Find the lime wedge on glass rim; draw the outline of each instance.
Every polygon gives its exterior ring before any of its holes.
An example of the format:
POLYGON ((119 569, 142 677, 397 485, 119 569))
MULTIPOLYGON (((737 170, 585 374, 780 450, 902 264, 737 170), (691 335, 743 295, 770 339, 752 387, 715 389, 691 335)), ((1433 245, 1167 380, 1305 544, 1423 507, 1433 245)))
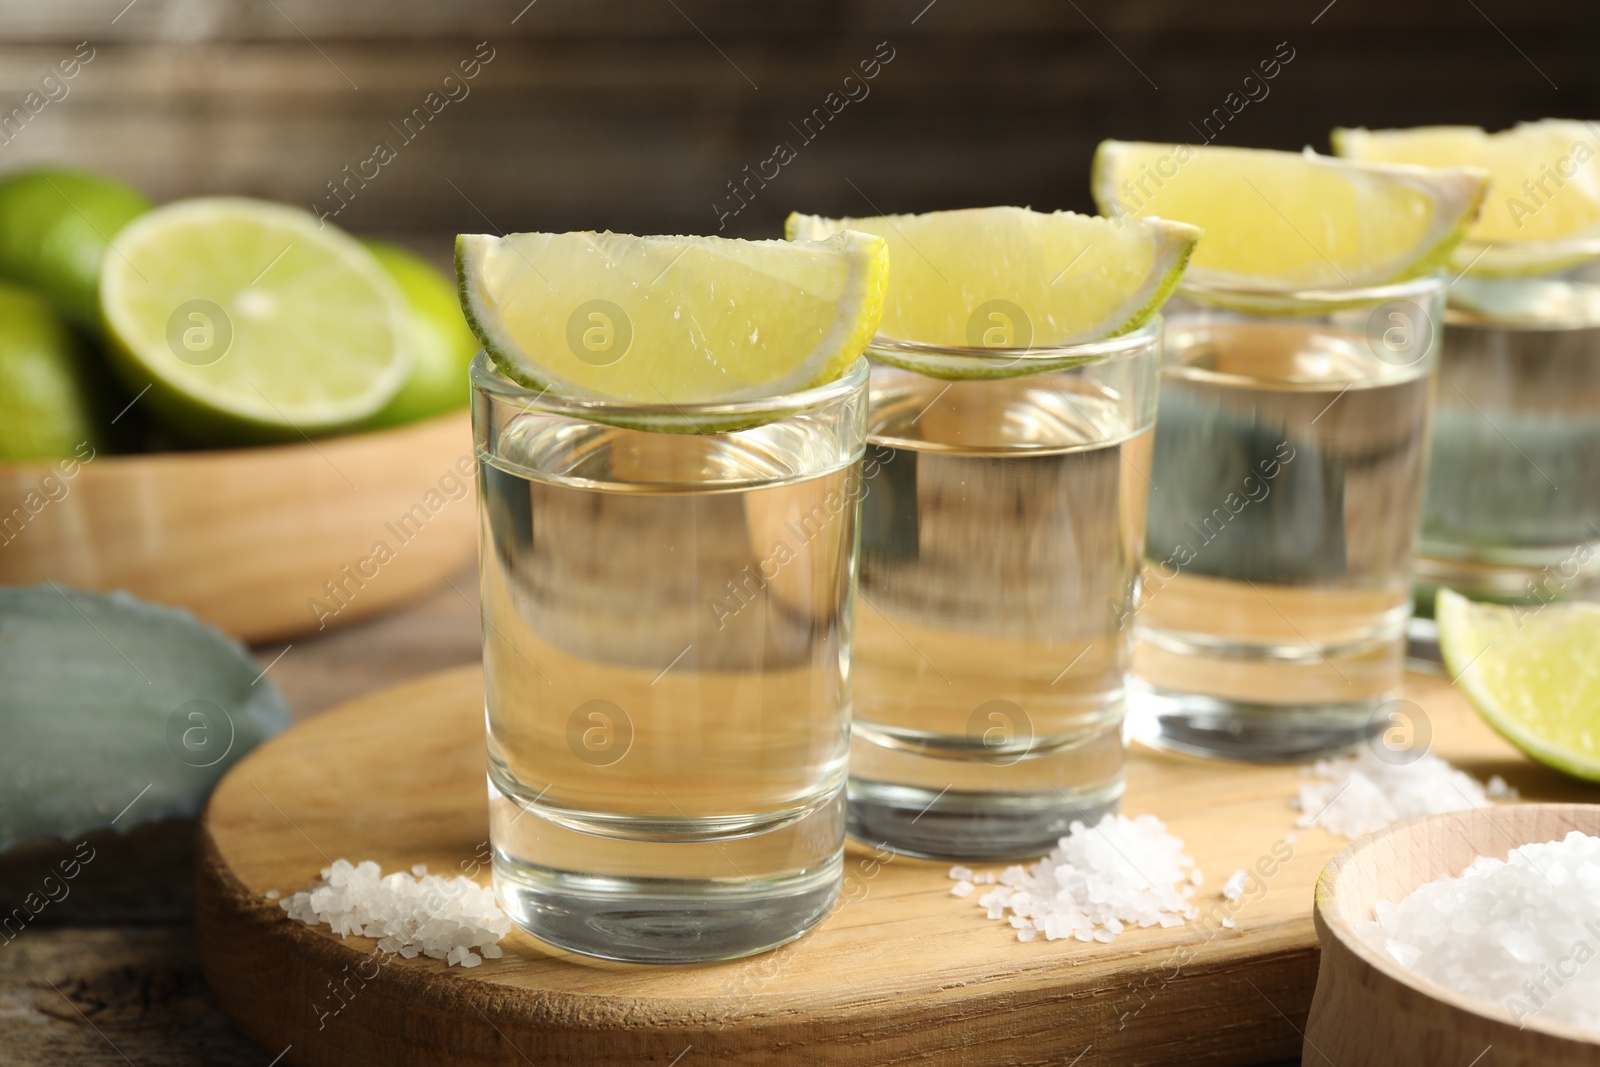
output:
POLYGON ((1350 289, 1386 285, 1427 274, 1444 265, 1476 215, 1485 194, 1487 175, 1470 169, 1436 170, 1410 166, 1361 164, 1315 154, 1207 146, 1107 141, 1097 149, 1091 176, 1092 191, 1100 210, 1107 215, 1179 219, 1203 227, 1206 235, 1192 259, 1187 277, 1196 287, 1277 292, 1350 289))
POLYGON ((851 232, 817 242, 754 241, 694 236, 641 237, 610 233, 576 232, 457 236, 457 280, 465 318, 502 374, 527 387, 578 400, 618 402, 633 414, 597 405, 585 414, 598 420, 686 432, 713 432, 751 425, 783 415, 780 403, 759 413, 733 408, 779 399, 834 381, 856 362, 878 325, 888 273, 888 252, 881 238, 851 232))
POLYGON ((140 394, 169 430, 197 444, 216 445, 293 440, 348 428, 375 414, 400 389, 411 367, 403 339, 405 306, 394 283, 360 242, 306 212, 282 205, 242 198, 204 198, 173 203, 141 216, 121 232, 100 266, 100 300, 114 367, 129 390, 140 394))
POLYGON ((1477 220, 1454 255, 1452 266, 1459 271, 1487 277, 1548 273, 1600 257, 1600 127, 1588 122, 1547 119, 1492 133, 1475 126, 1443 126, 1380 130, 1335 128, 1331 137, 1336 153, 1349 159, 1385 163, 1405 163, 1436 167, 1476 166, 1491 175, 1490 193, 1477 220))
POLYGON ((1013 206, 860 218, 831 218, 793 213, 785 224, 789 239, 814 239, 851 229, 877 234, 887 242, 893 267, 879 331, 886 343, 872 347, 873 358, 939 377, 1012 377, 1084 362, 1082 355, 1051 360, 1047 350, 1102 341, 1136 330, 1152 319, 1177 285, 1201 232, 1193 226, 1156 219, 1119 221, 1067 212, 1043 213, 1013 206), (965 360, 918 358, 916 345, 950 349, 1029 351, 1025 359, 988 358, 965 360))
POLYGON ((1440 646, 1448 670, 1487 723, 1532 759, 1579 778, 1600 782, 1600 647, 1600 605, 1581 601, 1522 607, 1475 602, 1447 589, 1440 589, 1434 607, 1440 646))

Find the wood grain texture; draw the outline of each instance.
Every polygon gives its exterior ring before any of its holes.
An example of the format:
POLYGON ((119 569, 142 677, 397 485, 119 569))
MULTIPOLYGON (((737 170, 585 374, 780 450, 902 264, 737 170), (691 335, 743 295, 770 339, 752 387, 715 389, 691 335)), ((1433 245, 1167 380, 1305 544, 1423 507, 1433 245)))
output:
POLYGON ((48 581, 91 590, 124 590, 147 599, 185 608, 232 635, 255 641, 321 629, 382 611, 436 585, 473 555, 476 527, 472 474, 474 462, 468 414, 461 412, 405 427, 298 444, 245 450, 96 456, 67 470, 52 464, 0 464, 0 584, 30 584, 48 581))
POLYGON ((1600 9, 1579 0, 1534 4, 1359 0, 1233 3, 1000 0, 978 4, 922 0, 747 3, 730 0, 646 4, 623 0, 475 0, 470 3, 140 0, 127 9, 98 0, 0 1, 0 109, 9 110, 84 39, 97 51, 59 103, 51 102, 0 150, 0 170, 51 159, 109 170, 160 198, 228 192, 338 207, 327 190, 388 140, 397 154, 373 180, 355 184, 335 221, 356 231, 409 232, 443 260, 450 232, 604 228, 643 233, 719 233, 715 206, 783 140, 799 154, 719 231, 736 236, 777 236, 790 209, 841 215, 1007 203, 1088 211, 1088 163, 1099 139, 1194 139, 1203 121, 1235 94, 1220 143, 1294 149, 1326 145, 1331 126, 1468 122, 1500 127, 1525 118, 1600 115, 1600 69, 1590 59, 1600 9), (414 139, 402 142, 393 129, 485 41, 496 56, 414 139), (895 58, 812 140, 795 130, 884 41, 895 58), (1284 42, 1295 58, 1245 105, 1241 81, 1284 42))
MULTIPOLYGON (((506 940, 506 958, 467 972, 425 959, 365 963, 374 946, 289 921, 264 892, 300 889, 333 858, 372 859, 388 871, 425 862, 434 872, 465 871, 486 882, 481 677, 472 669, 449 672, 338 708, 271 741, 238 765, 220 785, 204 818, 197 881, 198 928, 204 971, 223 1010, 265 1048, 293 1047, 285 1062, 427 1064, 668 1063, 692 1047, 695 1063, 751 1064, 1060 1063, 1259 1063, 1296 1055, 1316 973, 1317 945, 1311 919, 1313 881, 1344 842, 1317 829, 1294 831, 1296 769, 1208 763, 1138 751, 1130 762, 1126 812, 1158 814, 1184 839, 1207 875, 1200 920, 1181 929, 1132 931, 1109 945, 1015 940, 1013 930, 948 892, 947 866, 900 858, 884 862, 852 843, 841 905, 813 933, 774 953, 724 964, 649 969, 592 961, 550 949, 517 932, 506 940), (1216 895, 1223 880, 1240 867, 1260 872, 1236 906, 1216 895)), ((1477 776, 1503 773, 1530 798, 1578 799, 1585 788, 1525 761, 1488 731, 1442 679, 1411 675, 1407 695, 1431 717, 1438 752, 1477 776)))
POLYGON ((1544 804, 1452 813, 1389 827, 1340 852, 1329 864, 1318 884, 1314 919, 1322 950, 1318 983, 1306 1030, 1304 1063, 1330 1062, 1343 1067, 1380 1067, 1391 1064, 1466 1064, 1491 1051, 1495 1067, 1593 1067, 1600 1064, 1600 1033, 1531 1016, 1521 1026, 1513 1014, 1499 1005, 1467 998, 1405 972, 1395 961, 1360 938, 1358 924, 1371 920, 1378 900, 1399 901, 1428 881, 1460 873, 1479 855, 1503 860, 1515 846, 1559 839, 1574 830, 1600 835, 1600 805, 1544 804))

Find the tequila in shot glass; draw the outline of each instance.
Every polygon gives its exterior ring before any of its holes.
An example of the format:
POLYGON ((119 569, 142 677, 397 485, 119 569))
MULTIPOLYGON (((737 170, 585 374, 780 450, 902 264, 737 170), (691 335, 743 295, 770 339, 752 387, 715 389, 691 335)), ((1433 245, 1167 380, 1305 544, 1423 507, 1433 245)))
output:
POLYGON ((1195 227, 1163 220, 1127 220, 999 207, 848 219, 790 216, 789 236, 850 230, 880 234, 887 242, 894 265, 878 335, 866 349, 873 362, 862 518, 855 694, 849 781, 851 834, 871 845, 914 855, 973 860, 1029 857, 1045 852, 1079 820, 1092 823, 1121 802, 1125 750, 1121 733, 1129 652, 1128 615, 1141 557, 1159 366, 1160 307, 1176 285, 1201 234, 1195 227))
POLYGON ((1444 289, 1441 278, 1429 276, 1380 288, 1296 293, 1244 292, 1186 282, 1168 313, 1144 572, 1136 619, 1135 686, 1129 717, 1131 736, 1150 744, 1207 755, 1269 761, 1304 759, 1355 745, 1389 722, 1382 709, 1401 687, 1417 522, 1421 506, 1444 289))
POLYGON ((1123 789, 1123 700, 1129 653, 1128 616, 1141 556, 1156 403, 1160 318, 1129 334, 1102 342, 1010 354, 878 340, 867 350, 873 359, 857 632, 857 673, 850 775, 850 827, 856 837, 912 854, 973 859, 1022 857, 1048 849, 1077 819, 1090 823, 1119 805, 1123 789), (962 377, 1002 371, 1017 377, 962 377))
POLYGON ((457 241, 464 309, 487 350, 471 366, 474 435, 479 462, 480 548, 490 833, 496 894, 512 919, 533 935, 555 946, 622 961, 681 963, 734 958, 797 938, 829 912, 839 896, 843 857, 859 500, 869 372, 861 353, 879 319, 888 261, 883 241, 857 233, 805 244, 578 233, 463 236, 457 241))
POLYGON ((783 399, 784 416, 748 430, 710 435, 656 432, 613 425, 674 417, 674 409, 564 400, 510 383, 480 354, 472 369, 475 430, 480 461, 481 574, 491 825, 496 889, 515 921, 544 941, 588 954, 625 960, 679 962, 735 957, 794 939, 828 912, 838 893, 842 865, 857 507, 868 375, 865 360, 833 384, 783 399))
MULTIPOLYGON (((1419 613, 1430 616, 1434 591, 1443 586, 1474 598, 1538 607, 1556 600, 1600 598, 1600 266, 1589 265, 1532 277, 1461 277, 1452 284, 1444 325, 1431 458, 1423 510, 1417 572, 1419 613)), ((1571 254, 1593 256, 1600 248, 1591 241, 1572 243, 1571 254)), ((1418 617, 1413 633, 1429 640, 1433 621, 1418 617)), ((1558 246, 1540 248, 1542 256, 1561 258, 1558 246)))

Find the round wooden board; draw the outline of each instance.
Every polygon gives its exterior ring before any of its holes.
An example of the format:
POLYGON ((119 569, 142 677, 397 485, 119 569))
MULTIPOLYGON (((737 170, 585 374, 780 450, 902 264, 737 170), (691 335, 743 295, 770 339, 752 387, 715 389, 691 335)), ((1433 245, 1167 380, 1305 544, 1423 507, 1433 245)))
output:
MULTIPOLYGON (((721 965, 638 967, 595 961, 551 949, 518 932, 504 940, 505 957, 470 970, 379 953, 372 942, 289 920, 266 892, 302 889, 334 858, 376 861, 387 872, 425 863, 433 873, 467 872, 488 884, 481 673, 468 667, 364 698, 299 725, 240 761, 217 787, 203 821, 196 880, 201 963, 218 1001, 243 1031, 288 1065, 494 1065, 905 1064, 1261 1063, 1297 1057, 1318 966, 1311 889, 1324 863, 1346 843, 1320 830, 1294 830, 1297 768, 1208 763, 1136 750, 1130 762, 1125 812, 1161 816, 1205 871, 1200 920, 1176 929, 1131 930, 1111 943, 1017 941, 1011 928, 949 893, 948 865, 879 856, 852 842, 841 904, 815 931, 776 952, 721 965), (1242 901, 1226 903, 1217 890, 1240 867, 1261 872, 1242 901)), ((1408 677, 1408 697, 1426 709, 1439 753, 1478 777, 1502 773, 1531 800, 1591 800, 1590 790, 1527 762, 1490 732, 1441 678, 1408 677)))

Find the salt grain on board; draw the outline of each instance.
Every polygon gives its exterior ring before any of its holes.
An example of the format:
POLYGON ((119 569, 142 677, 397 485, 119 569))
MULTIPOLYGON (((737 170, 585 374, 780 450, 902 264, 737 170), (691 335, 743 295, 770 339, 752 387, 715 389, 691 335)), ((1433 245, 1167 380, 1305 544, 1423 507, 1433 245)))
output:
POLYGON ((1519 1024, 1530 1018, 1563 1022, 1600 1030, 1600 965, 1592 962, 1600 947, 1600 838, 1572 830, 1563 840, 1525 845, 1511 851, 1506 861, 1479 856, 1459 877, 1446 877, 1424 884, 1398 903, 1379 902, 1375 921, 1360 924, 1361 935, 1407 970, 1464 995, 1495 1003, 1511 1013, 1519 1024))
POLYGON ((383 876, 378 865, 369 861, 354 865, 341 858, 321 871, 322 881, 278 902, 289 917, 311 925, 326 924, 342 937, 354 935, 376 938, 378 949, 408 958, 424 955, 468 968, 481 964, 483 958, 498 958, 503 954, 497 943, 512 928, 511 920, 500 910, 492 892, 463 877, 447 878, 428 875, 420 864, 421 875, 398 872, 383 876))
MULTIPOLYGON (((1129 927, 1176 926, 1200 914, 1190 900, 1199 881, 1182 841, 1167 832, 1161 820, 1147 814, 1134 819, 1112 814, 1091 827, 1077 820, 1051 853, 1028 868, 1013 866, 1004 869, 995 888, 982 894, 977 901, 991 919, 1006 919, 1017 932, 1018 941, 1031 941, 1042 932, 1046 940, 1072 937, 1080 941, 1109 942, 1129 927)), ((966 875, 951 892, 964 897, 973 884, 994 884, 994 875, 978 875, 965 868, 953 868, 950 876, 966 875)))
POLYGON ((1406 818, 1488 806, 1495 800, 1516 800, 1517 794, 1497 775, 1484 785, 1436 756, 1425 755, 1411 763, 1394 765, 1367 748, 1355 757, 1319 761, 1304 772, 1308 779, 1300 784, 1295 805, 1302 813, 1296 824, 1301 827, 1317 826, 1351 839, 1406 818))

